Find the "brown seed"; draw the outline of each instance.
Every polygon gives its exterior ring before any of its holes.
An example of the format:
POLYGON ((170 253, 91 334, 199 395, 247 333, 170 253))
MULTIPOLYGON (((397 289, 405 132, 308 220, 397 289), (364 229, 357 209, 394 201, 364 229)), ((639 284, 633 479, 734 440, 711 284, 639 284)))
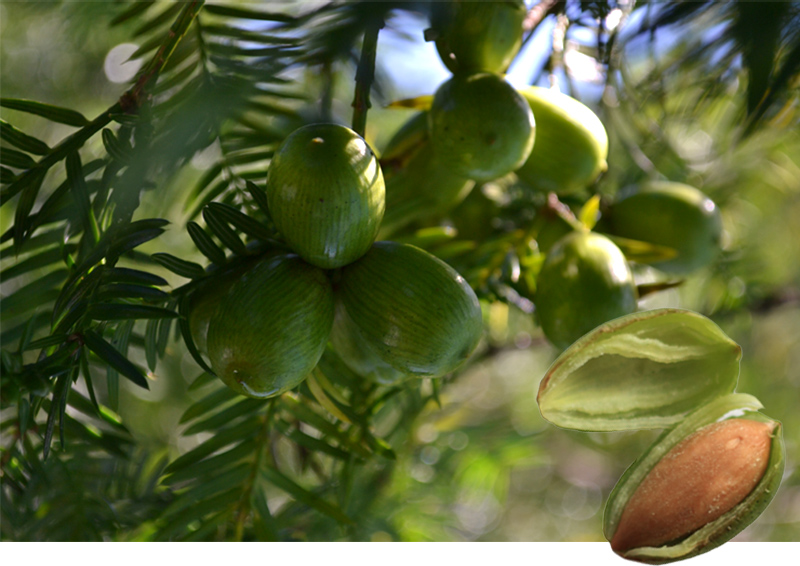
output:
POLYGON ((741 419, 731 419, 706 426, 684 439, 656 464, 638 487, 626 505, 611 541, 612 550, 619 553, 642 547, 656 547, 688 535, 725 514, 745 498, 755 487, 765 473, 770 454, 772 434, 775 424, 741 419))

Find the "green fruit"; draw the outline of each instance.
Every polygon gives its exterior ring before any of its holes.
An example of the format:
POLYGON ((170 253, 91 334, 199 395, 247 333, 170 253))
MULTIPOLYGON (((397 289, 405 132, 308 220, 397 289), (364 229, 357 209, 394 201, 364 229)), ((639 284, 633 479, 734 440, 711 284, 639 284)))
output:
POLYGON ((445 66, 454 73, 485 71, 497 73, 504 72, 518 52, 522 41, 523 22, 527 13, 524 2, 520 0, 511 1, 484 2, 455 0, 451 2, 433 2, 431 21, 432 28, 436 33, 436 48, 445 66))
POLYGON ((622 252, 606 237, 592 232, 576 231, 565 236, 555 244, 548 254, 537 279, 537 287, 534 299, 539 321, 547 339, 559 348, 565 348, 589 331, 603 323, 635 311, 637 306, 637 293, 631 271, 622 252))
POLYGON ((424 142, 403 167, 386 179, 386 211, 381 228, 381 237, 385 237, 412 222, 438 216, 454 207, 469 194, 476 183, 470 179, 455 175, 430 149, 430 142, 424 142))
POLYGON ((536 142, 528 159, 517 171, 517 176, 536 190, 565 194, 581 190, 593 182, 599 174, 607 169, 608 136, 602 123, 592 110, 573 98, 552 89, 529 87, 520 91, 530 106, 536 120, 536 142))
POLYGON ((392 242, 377 242, 363 258, 343 268, 339 291, 344 308, 363 339, 380 360, 402 373, 424 377, 437 377, 453 371, 468 358, 479 342, 482 332, 481 309, 475 293, 458 273, 439 259, 416 247, 392 242))
POLYGON ((211 320, 216 313, 220 303, 230 289, 256 262, 251 260, 226 266, 210 274, 191 295, 188 320, 193 341, 200 352, 207 354, 207 340, 208 328, 211 320))
POLYGON ((438 158, 455 175, 479 181, 488 181, 505 175, 519 168, 528 157, 534 144, 535 130, 534 117, 527 102, 512 86, 499 76, 487 72, 470 75, 456 75, 439 87, 435 95, 429 115, 431 146, 438 158))
POLYGON ((669 247, 677 250, 677 257, 653 264, 657 268, 669 273, 682 274, 689 273, 711 263, 719 252, 722 227, 719 211, 715 203, 700 191, 690 186, 669 182, 651 182, 640 187, 639 191, 622 198, 612 205, 610 216, 611 232, 615 235, 669 247))
POLYGON ((390 171, 385 167, 384 163, 404 163, 410 156, 416 152, 419 147, 429 139, 428 128, 428 115, 427 111, 423 111, 417 113, 404 123, 402 127, 398 129, 389 141, 381 154, 380 160, 385 179, 387 182, 390 176, 390 171))
POLYGON ((393 368, 381 360, 361 334, 340 303, 337 307, 331 337, 333 348, 347 367, 357 374, 371 381, 385 385, 391 385, 401 382, 406 379, 407 375, 393 368))
POLYGON ((244 273, 230 288, 221 301, 208 326, 207 348, 212 370, 231 388, 242 394, 259 398, 271 397, 287 391, 302 382, 319 361, 329 337, 334 317, 334 302, 331 284, 323 271, 306 263, 294 254, 283 254, 263 260, 244 273))
POLYGON ((448 216, 457 232, 459 239, 481 242, 490 237, 500 226, 494 223, 500 221, 498 217, 501 212, 501 208, 497 201, 487 197, 483 190, 472 190, 458 206, 454 208, 448 216))
POLYGON ((352 262, 366 252, 375 239, 384 213, 385 191, 382 173, 377 160, 367 144, 358 134, 343 126, 332 124, 315 124, 300 128, 291 134, 277 150, 270 165, 267 180, 267 195, 270 212, 276 226, 293 250, 309 263, 327 269, 337 268, 352 262))

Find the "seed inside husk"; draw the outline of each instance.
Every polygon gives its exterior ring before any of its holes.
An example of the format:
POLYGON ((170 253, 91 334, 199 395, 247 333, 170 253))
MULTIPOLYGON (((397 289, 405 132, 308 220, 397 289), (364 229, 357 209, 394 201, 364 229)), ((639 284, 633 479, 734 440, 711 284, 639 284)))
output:
POLYGON ((769 460, 775 423, 741 419, 732 419, 705 426, 679 443, 653 467, 627 503, 610 542, 613 550, 621 555, 634 548, 661 546, 686 536, 730 511, 750 494, 765 474, 769 460))

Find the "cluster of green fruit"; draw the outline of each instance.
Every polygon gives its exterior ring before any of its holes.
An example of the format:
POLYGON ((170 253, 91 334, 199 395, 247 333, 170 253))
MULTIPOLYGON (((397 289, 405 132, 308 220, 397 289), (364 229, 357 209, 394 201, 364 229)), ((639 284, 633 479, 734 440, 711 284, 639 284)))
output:
POLYGON ((343 359, 357 371, 384 376, 440 376, 453 370, 471 354, 481 337, 482 325, 480 306, 474 292, 452 268, 418 247, 390 242, 375 242, 385 205, 383 173, 371 149, 360 136, 348 128, 333 124, 316 124, 300 128, 288 137, 274 155, 268 173, 266 195, 271 217, 289 249, 276 249, 212 275, 193 293, 189 319, 192 338, 200 351, 207 355, 212 369, 226 384, 241 394, 262 398, 275 396, 299 385, 316 367, 332 335, 343 359))
MULTIPOLYGON (((540 323, 545 334, 552 343, 562 349, 603 322, 634 312, 637 306, 637 289, 626 257, 614 241, 631 245, 645 243, 666 250, 662 258, 652 262, 653 266, 668 274, 685 275, 710 263, 719 251, 722 223, 715 203, 697 189, 683 184, 670 182, 650 182, 629 189, 610 205, 605 224, 608 236, 580 227, 571 228, 550 247, 538 276, 534 298, 540 323)), ((564 229, 563 220, 561 224, 553 223, 556 231, 564 229)))
MULTIPOLYGON (((435 4, 428 36, 434 37, 442 61, 455 74, 436 91, 429 109, 414 116, 392 139, 381 157, 387 176, 387 215, 384 230, 396 230, 413 221, 439 217, 468 197, 475 183, 493 180, 514 172, 521 184, 537 192, 573 195, 589 187, 607 167, 608 137, 601 120, 586 105, 553 89, 530 87, 517 91, 496 73, 503 72, 519 50, 525 13, 523 2, 448 2, 435 4)), ((708 264, 718 252, 722 224, 715 204, 697 189, 679 183, 651 182, 622 192, 604 216, 605 236, 582 227, 570 212, 555 218, 546 208, 539 217, 536 238, 540 253, 547 254, 531 293, 544 334, 553 344, 562 349, 603 322, 636 311, 638 296, 632 272, 619 244, 661 251, 654 266, 669 274, 683 275, 708 264)), ((466 224, 489 220, 485 213, 491 203, 475 199, 484 210, 459 223, 459 212, 452 216, 453 223, 483 237, 491 231, 466 224)))

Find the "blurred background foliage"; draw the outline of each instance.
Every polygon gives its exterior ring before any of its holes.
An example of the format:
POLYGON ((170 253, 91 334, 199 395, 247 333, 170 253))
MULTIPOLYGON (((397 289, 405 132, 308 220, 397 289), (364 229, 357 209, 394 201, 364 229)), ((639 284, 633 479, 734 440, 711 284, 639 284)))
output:
MULTIPOLYGON (((355 525, 347 526, 322 504, 303 500, 353 458, 308 460, 286 434, 269 440, 282 473, 309 488, 301 494, 273 475, 259 500, 269 506, 253 519, 241 519, 230 507, 200 523, 203 512, 180 500, 182 484, 162 480, 167 463, 210 440, 213 425, 186 430, 184 411, 209 395, 209 384, 192 382, 201 372, 181 341, 164 332, 162 360, 148 375, 149 391, 122 380, 117 395, 107 389, 103 364, 91 363, 102 411, 95 413, 79 380, 59 428, 66 433, 66 446, 57 441, 48 460, 41 459, 41 430, 19 442, 16 401, 2 400, 3 493, 1 535, 4 540, 149 540, 155 538, 243 538, 311 540, 496 540, 503 541, 602 540, 601 521, 604 500, 624 470, 654 438, 657 433, 577 433, 557 429, 542 421, 535 401, 539 380, 558 352, 545 341, 527 306, 496 300, 484 292, 485 342, 470 365, 438 385, 424 381, 376 409, 374 435, 392 445, 397 460, 369 459, 348 473, 349 487, 336 482, 333 488, 355 525), (186 520, 188 536, 164 526, 188 507, 199 521, 186 520)), ((645 178, 661 177, 699 187, 721 207, 725 230, 724 251, 719 260, 678 287, 643 298, 640 308, 685 307, 711 316, 744 350, 739 390, 759 397, 768 415, 783 422, 787 447, 786 476, 777 497, 761 518, 739 536, 741 540, 784 541, 800 539, 800 289, 800 15, 798 3, 572 1, 541 3, 541 22, 529 35, 507 78, 514 86, 556 84, 597 111, 610 136, 609 170, 591 190, 606 197, 645 178)), ((224 154, 237 155, 248 136, 216 136, 216 131, 263 135, 261 155, 230 164, 234 175, 263 184, 269 146, 303 123, 325 118, 349 124, 362 30, 376 13, 387 18, 381 31, 366 139, 379 151, 413 111, 385 108, 390 102, 432 93, 449 74, 422 33, 428 25, 429 2, 345 2, 297 24, 283 35, 282 55, 257 68, 282 91, 280 97, 247 108, 246 94, 219 81, 215 97, 169 108, 160 166, 147 165, 156 189, 144 192, 134 218, 164 218, 172 223, 163 234, 137 248, 144 253, 164 252, 205 265, 183 228, 209 199, 242 202, 242 183, 199 198, 196 189, 224 154)), ((0 7, 0 64, 3 98, 25 98, 76 110, 91 119, 116 103, 186 4, 157 2, 112 25, 131 5, 120 2, 1 2, 0 7)), ((204 7, 175 54, 184 60, 159 80, 167 81, 200 60, 182 79, 225 70, 218 58, 233 50, 275 48, 249 35, 270 34, 281 22, 249 19, 204 7)), ((525 201, 500 181, 476 188, 473 198, 501 224, 525 201)), ((4 107, 2 118, 53 147, 75 129, 4 107)), ((11 294, 54 269, 51 265, 2 282, 4 334, 32 314, 14 311, 11 294)), ((322 2, 225 2, 222 6, 299 16, 321 9, 322 2)), ((107 148, 96 135, 82 149, 83 164, 105 157, 107 148)), ((135 340, 128 357, 141 366, 150 366, 144 346, 135 340)), ((185 280, 151 263, 147 268, 178 288, 185 280)), ((291 405, 259 405, 258 415, 289 414, 291 405)), ((639 283, 661 280, 655 271, 639 265, 636 274, 639 283)), ((19 263, 7 242, 1 261, 4 272, 19 263)), ((182 82, 156 93, 159 104, 177 96, 182 82)), ((2 233, 14 224, 14 208, 2 206, 2 233)), ((217 394, 219 408, 233 407, 233 398, 217 394)), ((133 334, 148 332, 140 321, 133 334)), ((38 420, 47 419, 48 399, 38 420)))

